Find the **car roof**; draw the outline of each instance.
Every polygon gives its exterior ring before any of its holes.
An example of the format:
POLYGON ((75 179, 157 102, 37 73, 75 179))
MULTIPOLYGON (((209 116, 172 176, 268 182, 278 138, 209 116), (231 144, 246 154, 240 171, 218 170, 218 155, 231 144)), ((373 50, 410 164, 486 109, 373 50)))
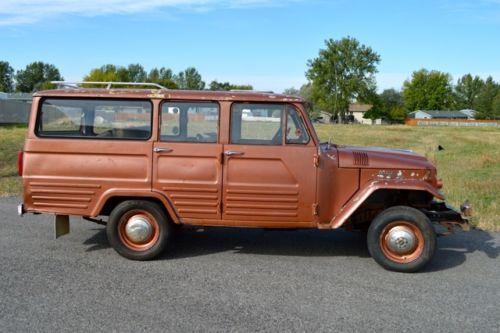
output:
POLYGON ((198 100, 221 101, 240 101, 263 102, 303 102, 302 98, 295 96, 281 94, 277 94, 270 92, 246 91, 218 91, 196 90, 151 89, 117 89, 74 88, 70 89, 58 89, 35 92, 34 97, 58 97, 111 98, 137 98, 160 99, 198 100))

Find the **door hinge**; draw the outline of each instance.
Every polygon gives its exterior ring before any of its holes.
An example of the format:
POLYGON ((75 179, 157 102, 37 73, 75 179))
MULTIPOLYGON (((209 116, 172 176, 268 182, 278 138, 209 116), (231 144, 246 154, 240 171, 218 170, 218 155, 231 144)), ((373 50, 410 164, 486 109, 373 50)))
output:
POLYGON ((319 214, 319 205, 317 203, 313 203, 315 204, 312 204, 312 211, 314 216, 318 216, 319 214))
POLYGON ((319 166, 320 158, 320 156, 316 154, 314 156, 314 166, 317 167, 319 166))

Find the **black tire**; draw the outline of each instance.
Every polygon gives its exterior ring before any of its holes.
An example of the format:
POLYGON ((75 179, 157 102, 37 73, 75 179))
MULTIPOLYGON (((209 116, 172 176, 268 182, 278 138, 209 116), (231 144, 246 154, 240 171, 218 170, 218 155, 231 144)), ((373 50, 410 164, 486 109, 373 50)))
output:
POLYGON ((108 241, 117 252, 124 257, 134 260, 149 260, 153 259, 162 253, 166 247, 170 236, 172 232, 172 228, 167 215, 160 205, 152 202, 140 200, 129 200, 121 203, 114 208, 109 217, 106 229, 108 241), (151 226, 151 235, 141 242, 135 241, 128 236, 126 229, 127 222, 137 218, 141 219, 151 226))
POLYGON ((414 208, 405 206, 395 206, 382 211, 372 222, 368 230, 367 239, 368 250, 375 261, 383 267, 389 270, 401 272, 414 272, 424 267, 431 259, 435 253, 436 245, 436 235, 429 219, 420 211, 414 208), (402 231, 406 235, 410 234, 412 237, 398 237, 398 231, 402 231), (392 235, 394 242, 388 242, 392 235), (408 240, 409 238, 413 239, 413 242, 408 240))

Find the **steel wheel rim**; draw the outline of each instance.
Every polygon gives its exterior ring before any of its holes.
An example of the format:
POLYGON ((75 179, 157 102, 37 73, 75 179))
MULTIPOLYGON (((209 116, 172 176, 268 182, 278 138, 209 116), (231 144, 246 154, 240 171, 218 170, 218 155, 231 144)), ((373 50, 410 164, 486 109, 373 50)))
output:
POLYGON ((125 246, 131 250, 136 251, 145 251, 153 247, 158 241, 160 232, 159 225, 157 221, 152 214, 142 210, 132 210, 123 215, 120 220, 118 226, 118 235, 120 240, 125 246), (130 235, 130 231, 127 231, 127 225, 132 221, 136 221, 141 220, 149 224, 151 228, 151 234, 147 236, 144 240, 134 240, 130 235))
POLYGON ((379 241, 380 247, 384 255, 392 261, 399 263, 409 263, 421 256, 424 250, 425 240, 422 232, 418 227, 411 223, 406 221, 395 221, 387 225, 383 230, 380 236, 379 241))

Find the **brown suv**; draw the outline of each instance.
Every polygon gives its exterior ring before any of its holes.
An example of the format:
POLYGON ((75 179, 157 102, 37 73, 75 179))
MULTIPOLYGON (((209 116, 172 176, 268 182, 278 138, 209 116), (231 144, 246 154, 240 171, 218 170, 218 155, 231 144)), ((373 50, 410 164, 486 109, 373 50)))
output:
POLYGON ((444 204, 436 169, 428 160, 409 151, 336 145, 319 141, 300 98, 270 93, 233 91, 229 92, 187 91, 158 89, 86 89, 76 87, 39 92, 34 95, 26 142, 19 158, 19 171, 23 178, 24 197, 18 213, 55 213, 56 237, 69 231, 69 215, 81 216, 88 220, 106 224, 109 242, 119 254, 130 259, 145 260, 154 258, 164 250, 174 226, 179 225, 272 228, 358 229, 367 231, 368 249, 375 260, 385 268, 398 271, 414 271, 424 266, 435 252, 436 234, 431 221, 446 226, 451 233, 453 224, 468 227, 466 218, 444 204))

